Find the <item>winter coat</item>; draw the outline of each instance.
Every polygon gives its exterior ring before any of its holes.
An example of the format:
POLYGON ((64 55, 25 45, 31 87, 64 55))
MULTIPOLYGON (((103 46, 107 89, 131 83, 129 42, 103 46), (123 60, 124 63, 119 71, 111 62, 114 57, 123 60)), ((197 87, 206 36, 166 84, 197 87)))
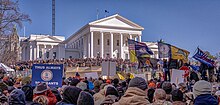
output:
POLYGON ((69 104, 65 102, 59 102, 55 105, 77 105, 75 104, 69 104))
POLYGON ((44 92, 40 94, 34 94, 33 98, 37 97, 38 96, 42 95, 46 96, 48 100, 49 100, 48 105, 55 105, 57 102, 56 96, 50 91, 52 90, 47 90, 46 93, 47 91, 47 95, 45 95, 45 92, 44 92))
POLYGON ((118 102, 117 102, 112 105, 146 105, 151 103, 147 100, 146 96, 147 98, 146 92, 136 87, 129 87, 125 93, 118 102))
POLYGON ((28 101, 32 101, 33 99, 33 87, 30 85, 25 85, 21 88, 22 90, 25 94, 26 98, 25 100, 28 101))
POLYGON ((172 95, 170 94, 166 94, 166 101, 170 101, 171 103, 172 99, 171 101, 172 95))
POLYGON ((10 93, 9 98, 9 105, 26 105, 25 99, 25 95, 23 91, 19 89, 15 89, 10 93))
POLYGON ((71 104, 76 105, 77 103, 77 102, 79 95, 82 90, 81 89, 74 86, 69 86, 65 88, 63 93, 63 97, 62 101, 57 104, 58 105, 73 105, 71 104))
POLYGON ((102 105, 111 105, 117 101, 118 99, 119 98, 114 95, 109 95, 107 96, 106 96, 104 100, 101 104, 102 105))
POLYGON ((94 105, 94 101, 93 97, 90 93, 83 91, 81 91, 77 101, 77 105, 94 105))
POLYGON ((194 105, 218 105, 218 100, 213 97, 212 95, 208 94, 202 94, 204 95, 200 95, 196 97, 194 101, 194 105))
POLYGON ((103 101, 105 98, 104 91, 106 90, 103 89, 101 90, 97 93, 93 95, 94 99, 95 105, 100 105, 103 101))
POLYGON ((172 103, 168 101, 164 100, 157 100, 150 105, 172 105, 172 103))
POLYGON ((180 101, 175 101, 171 104, 174 105, 188 105, 184 102, 180 101))

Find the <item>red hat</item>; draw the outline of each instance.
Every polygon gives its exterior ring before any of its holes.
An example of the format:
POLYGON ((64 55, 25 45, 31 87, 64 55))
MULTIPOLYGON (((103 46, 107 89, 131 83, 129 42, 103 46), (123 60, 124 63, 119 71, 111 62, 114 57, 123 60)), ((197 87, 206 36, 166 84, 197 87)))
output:
POLYGON ((111 80, 107 79, 109 80, 106 80, 106 83, 111 84, 111 80))

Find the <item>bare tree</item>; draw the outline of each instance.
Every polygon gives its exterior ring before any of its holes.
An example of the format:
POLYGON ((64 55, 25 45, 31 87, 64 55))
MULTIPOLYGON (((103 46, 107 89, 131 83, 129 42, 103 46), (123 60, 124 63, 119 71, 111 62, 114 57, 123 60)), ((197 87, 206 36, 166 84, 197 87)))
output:
POLYGON ((20 28, 22 27, 22 23, 25 22, 31 22, 29 15, 21 13, 19 8, 18 5, 18 1, 10 0, 0 0, 0 56, 0 62, 7 63, 5 64, 12 63, 13 60, 17 60, 13 57, 18 56, 14 53, 18 53, 17 50, 18 45, 19 43, 18 38, 17 31, 15 26, 18 26, 20 28), (13 49, 15 50, 12 50, 13 49))

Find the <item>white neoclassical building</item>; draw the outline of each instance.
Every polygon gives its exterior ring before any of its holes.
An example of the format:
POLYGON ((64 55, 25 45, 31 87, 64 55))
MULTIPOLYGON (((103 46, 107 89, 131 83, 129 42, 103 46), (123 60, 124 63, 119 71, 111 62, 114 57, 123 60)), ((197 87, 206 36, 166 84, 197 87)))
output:
POLYGON ((65 37, 63 36, 59 36, 41 35, 33 35, 33 34, 28 37, 29 38, 24 37, 20 38, 21 54, 21 60, 23 61, 30 60, 34 60, 51 59, 64 58, 65 50, 65 44, 61 43, 65 40, 65 37))
MULTIPOLYGON (((67 37, 66 41, 64 36, 37 35, 31 35, 27 38, 22 38, 21 43, 21 52, 22 60, 29 60, 46 59, 77 58, 91 58, 100 57, 105 58, 109 57, 112 58, 116 58, 129 59, 129 55, 128 44, 127 39, 133 39, 141 42, 142 30, 143 32, 144 28, 137 24, 117 14, 111 16, 91 22, 84 26, 68 38, 67 37)), ((145 42, 154 52, 156 54, 151 57, 155 58, 159 58, 158 57, 157 43, 145 42)))
POLYGON ((112 16, 111 16, 92 22, 89 23, 83 27, 63 42, 66 44, 65 53, 65 57, 68 58, 90 58, 99 57, 97 56, 104 58, 108 57, 115 58, 120 58, 127 59, 129 58, 129 54, 127 42, 127 39, 134 39, 140 41, 141 41, 142 32, 144 28, 133 22, 117 14, 112 16))

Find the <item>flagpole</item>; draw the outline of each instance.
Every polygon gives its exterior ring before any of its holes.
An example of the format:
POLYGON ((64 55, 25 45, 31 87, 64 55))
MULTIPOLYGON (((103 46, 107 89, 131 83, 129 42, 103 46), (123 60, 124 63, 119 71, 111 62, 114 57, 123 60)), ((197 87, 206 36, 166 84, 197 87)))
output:
POLYGON ((99 18, 99 11, 97 7, 97 21, 99 18))
POLYGON ((194 56, 197 50, 198 50, 199 46, 198 46, 194 52, 193 54, 194 56))

